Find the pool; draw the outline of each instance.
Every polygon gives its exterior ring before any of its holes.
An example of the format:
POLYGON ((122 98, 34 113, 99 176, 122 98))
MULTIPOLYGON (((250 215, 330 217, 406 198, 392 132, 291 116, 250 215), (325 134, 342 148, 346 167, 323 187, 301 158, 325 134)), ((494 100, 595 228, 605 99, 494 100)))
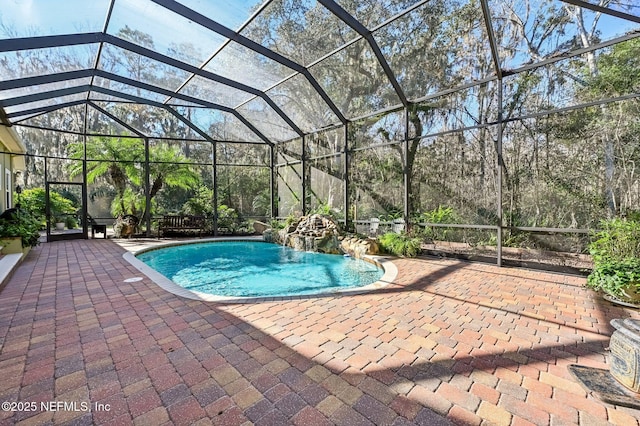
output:
MULTIPOLYGON (((197 295, 212 295, 224 297, 278 297, 329 293, 368 286, 382 278, 385 272, 378 263, 336 255, 296 251, 290 248, 260 241, 208 241, 210 242, 182 244, 139 252, 135 257, 146 265, 182 288, 197 295)), ((145 269, 137 266, 141 270, 145 269)))

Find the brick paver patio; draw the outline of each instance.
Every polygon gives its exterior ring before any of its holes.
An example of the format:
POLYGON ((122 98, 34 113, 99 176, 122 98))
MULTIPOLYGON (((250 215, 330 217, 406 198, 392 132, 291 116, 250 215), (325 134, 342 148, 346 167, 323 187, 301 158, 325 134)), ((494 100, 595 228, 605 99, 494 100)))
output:
POLYGON ((384 290, 357 296, 313 297, 294 300, 225 305, 182 299, 159 288, 146 277, 139 281, 124 282, 141 274, 121 258, 124 249, 109 240, 83 240, 43 244, 31 252, 0 295, 0 402, 23 403, 18 411, 0 411, 0 424, 206 424, 313 425, 336 424, 508 424, 599 424, 638 425, 640 411, 610 406, 588 395, 566 370, 571 363, 608 369, 609 319, 621 317, 640 317, 636 311, 614 306, 582 287, 584 278, 431 258, 395 261, 400 273, 394 283, 384 290))

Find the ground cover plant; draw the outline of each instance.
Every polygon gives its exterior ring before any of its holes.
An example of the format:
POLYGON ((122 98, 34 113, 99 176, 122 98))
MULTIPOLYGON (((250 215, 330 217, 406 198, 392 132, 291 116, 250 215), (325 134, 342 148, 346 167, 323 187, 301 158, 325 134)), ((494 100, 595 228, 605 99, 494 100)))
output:
POLYGON ((594 238, 589 247, 590 252, 593 257, 594 267, 588 278, 588 286, 593 289, 601 291, 620 299, 637 299, 640 292, 640 221, 623 219, 612 219, 601 222, 601 230, 593 234, 594 238))

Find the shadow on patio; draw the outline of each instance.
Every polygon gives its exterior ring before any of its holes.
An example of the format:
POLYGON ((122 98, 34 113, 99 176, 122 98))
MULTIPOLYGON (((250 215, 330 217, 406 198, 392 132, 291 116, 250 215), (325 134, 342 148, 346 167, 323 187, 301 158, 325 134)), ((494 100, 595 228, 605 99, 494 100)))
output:
POLYGON ((640 412, 609 406, 591 398, 570 376, 565 366, 574 363, 606 368, 605 348, 608 344, 608 321, 615 316, 638 316, 636 311, 599 305, 593 294, 566 276, 435 259, 398 260, 400 273, 393 288, 355 296, 300 298, 288 301, 219 305, 183 299, 163 291, 146 278, 132 282, 124 282, 141 274, 122 259, 122 248, 106 240, 84 240, 45 244, 32 251, 0 295, 0 376, 0 400, 18 402, 63 401, 108 404, 110 410, 80 410, 0 412, 0 424, 49 422, 57 424, 160 424, 164 423, 265 424, 479 424, 484 421, 499 424, 589 423, 638 424, 640 412))

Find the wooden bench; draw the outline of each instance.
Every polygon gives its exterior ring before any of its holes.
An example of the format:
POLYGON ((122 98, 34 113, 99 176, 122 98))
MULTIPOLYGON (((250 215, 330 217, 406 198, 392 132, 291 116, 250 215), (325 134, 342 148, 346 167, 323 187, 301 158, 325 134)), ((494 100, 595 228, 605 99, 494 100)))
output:
POLYGON ((204 216, 182 215, 165 215, 159 222, 158 236, 159 238, 167 232, 197 231, 199 236, 206 230, 206 219, 204 216))

